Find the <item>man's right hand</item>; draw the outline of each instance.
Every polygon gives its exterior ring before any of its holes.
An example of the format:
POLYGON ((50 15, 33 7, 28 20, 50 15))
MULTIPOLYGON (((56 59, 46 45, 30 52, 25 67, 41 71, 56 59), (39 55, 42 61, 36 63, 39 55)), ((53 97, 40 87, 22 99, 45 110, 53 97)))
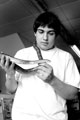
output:
POLYGON ((5 72, 9 75, 14 75, 15 73, 15 72, 14 68, 15 64, 11 62, 9 58, 4 55, 1 56, 0 65, 5 72))

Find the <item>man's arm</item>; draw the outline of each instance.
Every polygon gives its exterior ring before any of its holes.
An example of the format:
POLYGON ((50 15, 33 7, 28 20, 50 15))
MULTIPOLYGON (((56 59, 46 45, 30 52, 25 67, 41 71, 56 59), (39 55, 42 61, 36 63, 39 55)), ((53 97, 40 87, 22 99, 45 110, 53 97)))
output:
POLYGON ((36 75, 41 79, 52 86, 56 93, 63 98, 67 100, 75 99, 77 96, 78 92, 78 88, 75 87, 66 83, 65 83, 56 77, 53 73, 53 68, 48 64, 42 64, 44 65, 40 65, 38 68, 37 73, 36 75))
POLYGON ((6 80, 5 85, 8 91, 8 92, 13 93, 15 93, 16 90, 18 85, 17 81, 15 79, 15 75, 7 75, 6 73, 6 80))
POLYGON ((6 73, 6 80, 5 85, 9 92, 13 93, 17 88, 17 81, 15 79, 15 68, 14 70, 15 64, 11 62, 9 58, 3 55, 1 55, 0 65, 2 68, 6 73))
POLYGON ((63 98, 67 100, 69 100, 77 98, 78 96, 77 97, 78 92, 78 88, 75 87, 65 83, 60 80, 54 76, 53 79, 54 80, 51 80, 49 84, 54 88, 56 93, 58 94, 63 98))

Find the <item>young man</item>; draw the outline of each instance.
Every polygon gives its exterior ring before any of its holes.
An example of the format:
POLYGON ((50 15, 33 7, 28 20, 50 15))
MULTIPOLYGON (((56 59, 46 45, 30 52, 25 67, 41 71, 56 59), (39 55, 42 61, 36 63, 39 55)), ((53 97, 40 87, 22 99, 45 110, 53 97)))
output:
MULTIPOLYGON (((6 72, 6 86, 9 91, 12 92, 16 91, 12 110, 12 120, 68 120, 67 110, 66 101, 67 100, 75 98, 78 91, 79 85, 79 79, 80 79, 78 70, 73 58, 70 54, 60 49, 55 46, 55 42, 56 38, 61 31, 60 27, 61 27, 60 21, 59 21, 58 17, 51 12, 45 12, 41 14, 36 18, 36 19, 33 26, 35 38, 36 38, 36 44, 35 48, 37 48, 37 53, 33 46, 31 47, 20 50, 16 53, 15 57, 18 58, 25 60, 29 60, 46 59, 50 60, 50 62, 39 64, 39 65, 35 71, 28 73, 26 73, 22 74, 14 70, 15 63, 9 64, 10 60, 3 55, 1 59, 1 63, 0 63, 2 67, 6 72)), ((22 65, 20 66, 26 69, 27 68, 35 67, 35 65, 22 65)))

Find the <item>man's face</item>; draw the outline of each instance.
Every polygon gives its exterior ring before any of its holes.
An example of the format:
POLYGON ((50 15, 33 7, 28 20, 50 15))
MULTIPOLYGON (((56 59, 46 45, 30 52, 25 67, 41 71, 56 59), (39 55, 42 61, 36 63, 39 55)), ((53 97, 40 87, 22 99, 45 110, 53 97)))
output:
POLYGON ((54 29, 50 28, 46 27, 48 26, 44 27, 40 26, 39 28, 38 26, 37 32, 35 34, 37 44, 40 49, 44 50, 48 50, 52 48, 54 46, 55 38, 56 35, 55 34, 54 29))

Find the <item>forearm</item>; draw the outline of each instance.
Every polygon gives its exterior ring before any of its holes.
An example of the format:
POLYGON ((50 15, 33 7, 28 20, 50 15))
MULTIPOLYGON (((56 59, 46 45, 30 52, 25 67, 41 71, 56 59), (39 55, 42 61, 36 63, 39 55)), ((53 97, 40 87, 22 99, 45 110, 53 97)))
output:
POLYGON ((54 88, 56 93, 58 94, 63 98, 67 100, 75 99, 77 97, 78 89, 77 88, 70 85, 66 84, 57 78, 55 76, 52 81, 51 80, 50 85, 54 88))
POLYGON ((14 93, 16 91, 18 83, 17 82, 15 79, 15 76, 14 75, 10 76, 11 75, 6 75, 6 80, 5 85, 7 89, 10 93, 14 93))

